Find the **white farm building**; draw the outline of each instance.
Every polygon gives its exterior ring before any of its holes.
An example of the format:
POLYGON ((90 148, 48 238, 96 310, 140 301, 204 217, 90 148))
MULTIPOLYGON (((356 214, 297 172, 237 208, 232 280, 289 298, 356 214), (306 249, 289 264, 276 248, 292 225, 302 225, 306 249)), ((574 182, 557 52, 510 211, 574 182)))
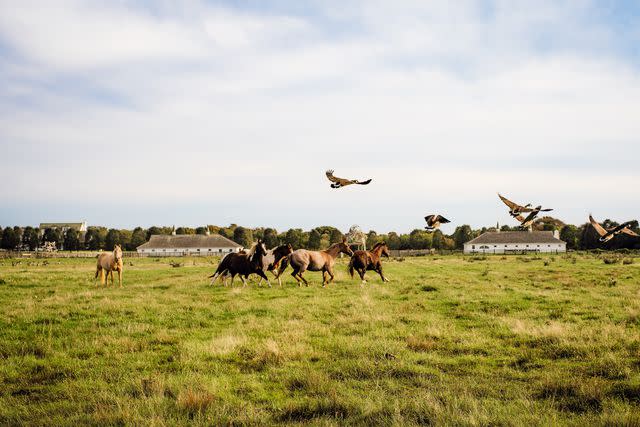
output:
POLYGON ((566 242, 559 239, 559 233, 556 231, 494 231, 492 232, 487 232, 464 244, 464 253, 481 253, 494 254, 529 252, 554 253, 566 252, 566 242))
POLYGON ((208 255, 221 255, 242 250, 242 246, 223 236, 219 235, 152 235, 149 241, 137 247, 137 253, 152 256, 157 256, 208 255))

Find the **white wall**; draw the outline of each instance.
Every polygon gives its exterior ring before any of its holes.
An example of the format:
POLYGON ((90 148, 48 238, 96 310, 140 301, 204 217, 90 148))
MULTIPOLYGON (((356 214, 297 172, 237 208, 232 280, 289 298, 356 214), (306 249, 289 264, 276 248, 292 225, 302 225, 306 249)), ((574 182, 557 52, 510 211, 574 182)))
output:
POLYGON ((241 248, 179 248, 155 249, 143 249, 137 249, 138 253, 151 255, 152 256, 181 256, 186 254, 191 255, 200 255, 204 256, 209 255, 221 255, 233 252, 237 252, 241 250, 241 248))
POLYGON ((528 251, 546 253, 566 252, 566 243, 562 242, 560 243, 535 243, 521 244, 523 243, 515 244, 472 244, 468 243, 464 244, 464 253, 485 253, 490 254, 494 253, 499 254, 507 252, 515 252, 528 251))

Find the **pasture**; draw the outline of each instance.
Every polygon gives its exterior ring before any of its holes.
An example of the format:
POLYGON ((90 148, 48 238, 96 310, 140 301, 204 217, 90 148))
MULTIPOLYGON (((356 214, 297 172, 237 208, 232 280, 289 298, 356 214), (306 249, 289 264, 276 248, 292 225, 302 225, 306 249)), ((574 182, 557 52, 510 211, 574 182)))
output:
POLYGON ((367 286, 346 274, 347 257, 336 263, 336 282, 322 289, 320 273, 306 273, 311 286, 299 288, 287 270, 283 287, 257 288, 255 279, 248 288, 209 287, 206 277, 214 271, 217 260, 204 258, 125 259, 124 287, 94 288, 94 259, 51 259, 44 265, 29 261, 0 260, 0 424, 53 425, 222 425, 226 424, 407 425, 430 424, 483 425, 640 425, 640 259, 605 263, 600 255, 580 255, 486 257, 432 256, 382 261, 390 282, 383 284, 375 273, 367 272, 367 286))

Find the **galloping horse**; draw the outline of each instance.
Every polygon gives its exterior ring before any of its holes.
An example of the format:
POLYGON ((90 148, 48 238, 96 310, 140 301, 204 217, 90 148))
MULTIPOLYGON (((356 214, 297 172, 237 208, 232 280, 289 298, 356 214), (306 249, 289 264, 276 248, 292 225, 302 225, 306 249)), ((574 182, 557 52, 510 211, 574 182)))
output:
POLYGON ((267 280, 268 285, 271 286, 268 278, 263 271, 263 260, 267 252, 265 245, 260 239, 248 252, 230 253, 225 256, 221 261, 213 275, 209 277, 212 285, 220 276, 224 277, 224 285, 226 286, 227 275, 231 275, 231 286, 233 286, 233 282, 235 275, 239 275, 245 287, 246 285, 246 277, 253 273, 258 274, 262 279, 267 280))
POLYGON ((103 276, 106 271, 106 275, 104 280, 104 284, 106 287, 109 275, 111 273, 111 284, 114 285, 113 269, 118 272, 119 282, 119 286, 122 287, 122 273, 123 269, 122 252, 120 245, 115 245, 114 249, 112 253, 100 253, 97 257, 97 268, 94 279, 94 284, 98 276, 100 273, 100 283, 103 284, 103 276))
MULTIPOLYGON (((280 277, 281 271, 280 266, 286 267, 286 263, 282 261, 284 261, 288 255, 292 253, 293 251, 291 244, 287 244, 285 245, 281 245, 267 251, 267 253, 263 259, 263 271, 271 271, 272 273, 278 281, 279 285, 282 286, 280 277)), ((261 285, 263 279, 261 278, 259 285, 261 285)))
POLYGON ((388 282, 389 280, 385 278, 382 271, 381 256, 389 257, 389 251, 385 242, 380 242, 375 245, 371 251, 367 251, 359 250, 355 252, 350 261, 349 266, 349 272, 352 278, 354 277, 354 270, 357 271, 361 278, 363 284, 367 282, 364 278, 366 270, 374 270, 379 274, 383 282, 388 282))
POLYGON ((298 249, 289 255, 288 260, 293 269, 292 275, 301 287, 301 281, 308 285, 308 281, 301 275, 306 271, 322 271, 323 281, 323 287, 328 283, 332 282, 334 278, 333 267, 335 260, 339 253, 344 253, 351 256, 354 253, 346 243, 344 237, 342 242, 334 244, 324 251, 311 251, 303 249, 298 249), (325 273, 329 274, 331 280, 326 281, 325 273))

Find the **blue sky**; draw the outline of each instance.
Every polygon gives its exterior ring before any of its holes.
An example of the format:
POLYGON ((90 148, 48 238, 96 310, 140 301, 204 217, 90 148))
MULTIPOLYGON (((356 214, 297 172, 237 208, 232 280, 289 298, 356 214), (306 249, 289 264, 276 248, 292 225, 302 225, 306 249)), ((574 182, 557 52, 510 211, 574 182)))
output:
POLYGON ((220 224, 308 228, 329 223, 345 230, 354 223, 365 229, 407 231, 422 226, 425 213, 441 213, 454 221, 444 231, 466 223, 475 227, 512 221, 496 196, 497 190, 517 201, 554 207, 553 215, 569 223, 582 224, 590 211, 596 218, 633 219, 639 217, 640 145, 640 2, 559 1, 359 2, 355 1, 263 2, 38 1, 0 2, 0 201, 0 225, 79 220, 111 227, 220 224), (343 177, 374 178, 370 186, 330 190, 323 173, 328 167, 343 177))

